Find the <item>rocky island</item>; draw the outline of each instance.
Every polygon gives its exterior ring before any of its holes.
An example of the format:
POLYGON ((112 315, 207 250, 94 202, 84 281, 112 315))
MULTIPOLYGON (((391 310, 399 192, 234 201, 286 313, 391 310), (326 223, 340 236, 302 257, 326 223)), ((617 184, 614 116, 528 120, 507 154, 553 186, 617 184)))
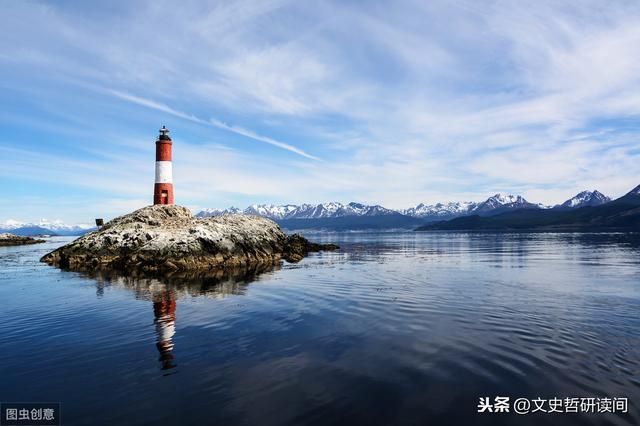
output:
POLYGON ((34 244, 43 243, 46 241, 41 239, 36 239, 32 237, 24 236, 20 236, 8 233, 0 233, 0 246, 13 246, 17 245, 34 244))
POLYGON ((239 267, 264 263, 273 263, 283 259, 292 262, 299 261, 310 252, 324 250, 336 250, 338 246, 331 244, 314 244, 297 234, 287 236, 274 221, 257 216, 237 215, 225 215, 209 218, 195 218, 187 208, 175 205, 153 205, 114 219, 98 230, 91 232, 41 258, 43 262, 66 269, 85 271, 104 269, 114 269, 125 271, 160 273, 215 270, 239 267))

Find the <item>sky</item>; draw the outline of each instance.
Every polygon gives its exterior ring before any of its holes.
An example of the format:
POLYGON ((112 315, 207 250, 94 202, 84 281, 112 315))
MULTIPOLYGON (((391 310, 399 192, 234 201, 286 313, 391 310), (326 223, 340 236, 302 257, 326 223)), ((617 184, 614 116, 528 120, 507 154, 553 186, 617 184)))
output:
POLYGON ((45 2, 0 0, 3 16, 0 44, 0 169, 0 220, 62 220, 68 223, 91 223, 95 217, 110 218, 152 203, 155 140, 162 125, 168 126, 173 142, 175 202, 193 209, 268 203, 359 202, 403 209, 421 203, 484 199, 498 192, 520 194, 532 202, 557 204, 585 189, 597 189, 612 197, 619 197, 640 183, 640 3, 636 1, 368 1, 120 1, 98 2, 72 1, 45 2))

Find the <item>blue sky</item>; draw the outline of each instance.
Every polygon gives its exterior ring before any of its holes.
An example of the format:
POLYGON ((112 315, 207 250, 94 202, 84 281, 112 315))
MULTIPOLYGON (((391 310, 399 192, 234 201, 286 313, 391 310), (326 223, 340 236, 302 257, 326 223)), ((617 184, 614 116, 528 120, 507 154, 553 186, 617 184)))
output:
POLYGON ((171 2, 154 1, 58 2, 2 1, 3 27, 0 37, 0 151, 3 191, 0 197, 0 220, 62 219, 67 222, 91 222, 94 217, 111 217, 151 203, 154 174, 154 141, 159 127, 166 124, 174 141, 174 175, 176 202, 191 208, 245 206, 252 203, 361 202, 403 208, 422 202, 479 200, 497 192, 518 193, 535 202, 558 203, 584 189, 598 189, 610 196, 620 196, 640 182, 640 3, 633 1, 475 1, 271 1, 171 2))

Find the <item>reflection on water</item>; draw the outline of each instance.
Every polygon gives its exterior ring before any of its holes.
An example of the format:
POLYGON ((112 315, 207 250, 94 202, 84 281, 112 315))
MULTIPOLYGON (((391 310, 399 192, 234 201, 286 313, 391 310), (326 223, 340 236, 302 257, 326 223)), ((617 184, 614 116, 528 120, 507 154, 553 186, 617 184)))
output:
POLYGON ((85 272, 80 273, 95 280, 97 290, 96 295, 101 298, 104 294, 105 287, 115 286, 133 291, 138 299, 150 299, 153 303, 154 321, 157 338, 156 345, 162 370, 171 370, 177 366, 173 352, 174 344, 172 339, 176 332, 176 299, 185 295, 215 297, 223 297, 227 295, 241 295, 248 284, 256 280, 260 274, 280 269, 280 263, 259 263, 254 265, 206 271, 172 273, 152 276, 145 274, 137 275, 116 270, 102 270, 91 273, 85 272))
POLYGON ((402 425, 408 424, 563 425, 639 425, 640 378, 640 238, 632 234, 522 234, 319 233, 308 236, 315 241, 339 243, 341 251, 314 254, 297 264, 270 265, 198 276, 124 276, 114 271, 88 275, 63 271, 38 263, 40 255, 65 241, 57 238, 43 246, 0 248, 0 363, 3 367, 0 394, 1 401, 63 401, 65 424, 136 424, 319 425, 335 424, 402 425), (478 398, 504 396, 513 398, 628 397, 628 414, 559 415, 477 415, 478 398))
POLYGON ((182 297, 186 295, 212 297, 223 297, 227 295, 240 295, 248 284, 255 281, 262 274, 280 269, 280 263, 259 263, 253 265, 222 269, 174 272, 165 274, 134 273, 117 270, 101 270, 90 272, 82 271, 77 274, 93 279, 96 283, 98 296, 104 294, 105 287, 113 286, 134 291, 137 298, 151 299, 154 291, 161 289, 172 289, 182 297))
POLYGON ((175 314, 176 306, 175 293, 170 290, 165 290, 154 295, 153 298, 154 321, 156 326, 157 340, 156 346, 160 354, 159 360, 162 364, 162 370, 168 370, 176 367, 172 351, 174 346, 172 339, 175 333, 175 324, 176 318, 175 314))

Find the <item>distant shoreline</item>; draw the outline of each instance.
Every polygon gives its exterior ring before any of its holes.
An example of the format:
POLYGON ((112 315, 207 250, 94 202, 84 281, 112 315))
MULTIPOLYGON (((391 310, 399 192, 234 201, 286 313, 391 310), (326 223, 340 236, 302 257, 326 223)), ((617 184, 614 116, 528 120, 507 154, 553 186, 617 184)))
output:
POLYGON ((8 233, 0 234, 0 246, 13 246, 35 244, 43 243, 46 241, 41 239, 37 239, 27 236, 19 236, 12 234, 8 233))
POLYGON ((640 230, 627 229, 623 228, 617 229, 612 229, 608 228, 604 229, 588 229, 590 230, 580 229, 561 228, 553 229, 529 228, 497 228, 491 229, 487 228, 483 229, 476 229, 471 228, 467 229, 416 229, 412 232, 427 233, 469 233, 502 234, 525 233, 537 233, 560 234, 640 234, 640 230))

